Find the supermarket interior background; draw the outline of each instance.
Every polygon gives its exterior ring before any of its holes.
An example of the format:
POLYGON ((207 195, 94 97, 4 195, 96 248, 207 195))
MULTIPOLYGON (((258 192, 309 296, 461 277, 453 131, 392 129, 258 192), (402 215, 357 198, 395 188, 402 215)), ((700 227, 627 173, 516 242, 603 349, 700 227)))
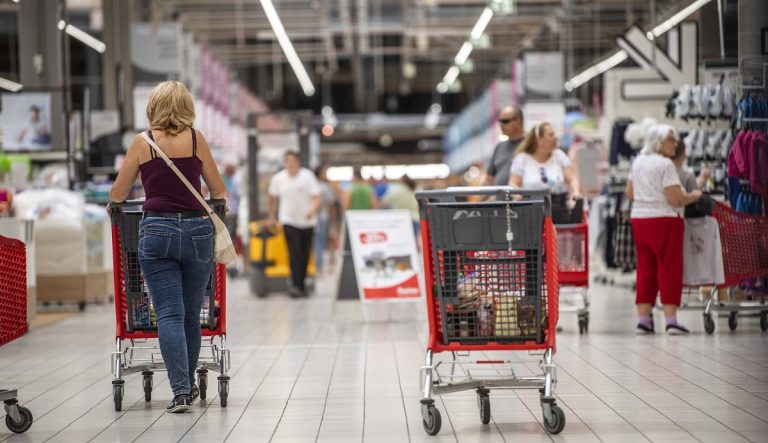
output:
MULTIPOLYGON (((423 441, 768 442, 768 100, 768 0, 0 0, 0 401, 0 442, 226 441, 409 442, 423 441), (198 317, 203 342, 181 415, 172 409, 180 394, 157 336, 165 317, 148 274, 149 237, 171 236, 144 229, 145 223, 171 214, 180 225, 200 217, 220 218, 237 256, 230 264, 213 258, 198 317), (130 180, 121 199, 118 173, 145 167, 128 149, 139 145, 147 161, 157 155, 138 134, 147 132, 181 166, 185 155, 171 149, 153 113, 162 85, 175 88, 193 99, 191 155, 202 159, 202 193, 217 214, 149 208, 149 180, 130 180), (670 177, 656 191, 681 229, 643 225, 643 196, 657 171, 642 170, 649 156, 677 173, 675 200, 667 194, 670 177), (679 265, 669 265, 667 250, 673 242, 683 254, 679 265)), ((201 261, 202 237, 191 237, 189 251, 201 261)), ((187 190, 161 165, 178 189, 187 190)))

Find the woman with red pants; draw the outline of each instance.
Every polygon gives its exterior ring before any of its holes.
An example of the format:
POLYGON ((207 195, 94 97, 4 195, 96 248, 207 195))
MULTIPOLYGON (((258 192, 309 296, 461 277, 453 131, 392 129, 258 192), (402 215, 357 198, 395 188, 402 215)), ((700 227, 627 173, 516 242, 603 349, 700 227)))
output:
POLYGON ((688 334, 688 330, 677 322, 676 313, 681 301, 683 268, 683 238, 684 234, 683 207, 701 198, 701 191, 686 192, 681 185, 675 166, 671 158, 675 152, 677 137, 675 129, 668 125, 655 125, 649 128, 643 150, 633 163, 627 187, 627 195, 633 202, 631 217, 637 256, 636 299, 638 318, 638 333, 654 333, 654 325, 652 317, 652 308, 659 292, 666 321, 666 331, 671 334, 688 334))

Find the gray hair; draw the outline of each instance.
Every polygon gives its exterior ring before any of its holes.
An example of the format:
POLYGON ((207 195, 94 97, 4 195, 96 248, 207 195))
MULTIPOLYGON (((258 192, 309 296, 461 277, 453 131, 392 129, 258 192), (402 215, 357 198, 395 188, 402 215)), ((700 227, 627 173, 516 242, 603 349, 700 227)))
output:
POLYGON ((645 142, 641 154, 647 155, 658 152, 660 148, 662 140, 667 136, 671 130, 677 138, 677 132, 675 128, 666 124, 657 124, 649 127, 647 130, 645 137, 645 142))

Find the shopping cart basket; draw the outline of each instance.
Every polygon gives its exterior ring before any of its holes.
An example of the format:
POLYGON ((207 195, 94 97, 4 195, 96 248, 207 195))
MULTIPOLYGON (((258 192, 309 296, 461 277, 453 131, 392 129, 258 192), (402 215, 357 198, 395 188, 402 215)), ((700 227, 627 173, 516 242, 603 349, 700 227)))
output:
POLYGON ((589 291, 589 260, 588 241, 589 237, 587 212, 584 212, 581 223, 571 224, 556 224, 558 251, 558 266, 559 270, 558 279, 560 288, 568 287, 576 289, 581 299, 581 304, 570 307, 560 306, 560 312, 577 312, 579 334, 587 333, 589 325, 589 308, 590 304, 589 291))
POLYGON ((768 275, 768 217, 750 215, 736 211, 721 202, 716 202, 712 214, 718 223, 723 256, 725 283, 713 287, 707 298, 703 316, 705 331, 710 334, 714 333, 715 325, 712 312, 725 311, 729 313, 729 328, 733 331, 737 328, 738 314, 741 310, 760 313, 760 326, 763 332, 768 329, 768 306, 766 302, 765 287, 759 297, 759 301, 747 302, 734 301, 734 288, 747 278, 761 278, 768 275), (727 300, 718 300, 718 288, 727 288, 728 295, 727 300))
POLYGON ((419 202, 425 278, 428 290, 427 302, 429 333, 426 361, 421 373, 423 395, 421 406, 424 428, 429 435, 437 435, 441 426, 441 416, 431 395, 476 389, 482 424, 490 422, 490 389, 539 388, 545 429, 552 434, 562 432, 566 417, 555 401, 556 370, 552 359, 555 349, 555 331, 558 319, 558 291, 557 238, 551 218, 551 203, 548 191, 531 191, 500 187, 476 188, 452 188, 442 191, 425 191, 416 193, 419 202), (518 376, 509 360, 458 361, 455 354, 461 351, 543 351, 542 375, 518 376), (453 352, 453 361, 433 364, 433 355, 442 352, 453 352), (496 197, 496 201, 464 202, 458 200, 474 196, 496 197), (518 201, 514 195, 522 195, 526 199, 518 201))
MULTIPOLYGON (((112 353, 113 397, 116 411, 121 411, 124 394, 124 375, 141 372, 143 379, 145 401, 151 401, 154 371, 165 369, 158 347, 149 343, 147 339, 156 339, 158 335, 153 306, 141 274, 138 256, 138 244, 139 222, 144 214, 141 210, 142 201, 130 201, 112 205, 110 213, 112 225, 116 318, 116 351, 112 353), (131 343, 124 347, 123 340, 131 343)), ((209 370, 219 373, 218 388, 221 406, 226 408, 228 399, 230 358, 226 343, 226 266, 216 263, 205 293, 201 313, 201 333, 208 341, 203 343, 197 370, 200 398, 205 400, 208 383, 207 376, 209 370), (219 336, 219 346, 213 342, 219 336)), ((213 200, 208 203, 221 216, 225 210, 223 201, 213 200)))
MULTIPOLYGON (((0 236, 0 346, 22 336, 27 330, 27 286, 26 263, 26 245, 20 241, 0 236)), ((29 409, 18 404, 17 390, 0 389, 0 399, 4 404, 6 425, 13 433, 23 433, 29 429, 33 421, 33 417, 29 409)))

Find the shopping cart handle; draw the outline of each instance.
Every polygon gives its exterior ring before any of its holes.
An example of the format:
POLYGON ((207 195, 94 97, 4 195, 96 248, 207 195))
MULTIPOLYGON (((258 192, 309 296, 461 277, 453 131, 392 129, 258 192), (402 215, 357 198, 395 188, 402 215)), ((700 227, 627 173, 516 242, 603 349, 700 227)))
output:
POLYGON ((442 190, 416 191, 416 199, 423 199, 453 197, 490 196, 495 196, 504 197, 508 194, 513 195, 518 195, 530 198, 535 197, 539 197, 548 203, 551 202, 551 194, 549 189, 543 190, 515 188, 507 186, 485 186, 481 187, 450 187, 442 190))

